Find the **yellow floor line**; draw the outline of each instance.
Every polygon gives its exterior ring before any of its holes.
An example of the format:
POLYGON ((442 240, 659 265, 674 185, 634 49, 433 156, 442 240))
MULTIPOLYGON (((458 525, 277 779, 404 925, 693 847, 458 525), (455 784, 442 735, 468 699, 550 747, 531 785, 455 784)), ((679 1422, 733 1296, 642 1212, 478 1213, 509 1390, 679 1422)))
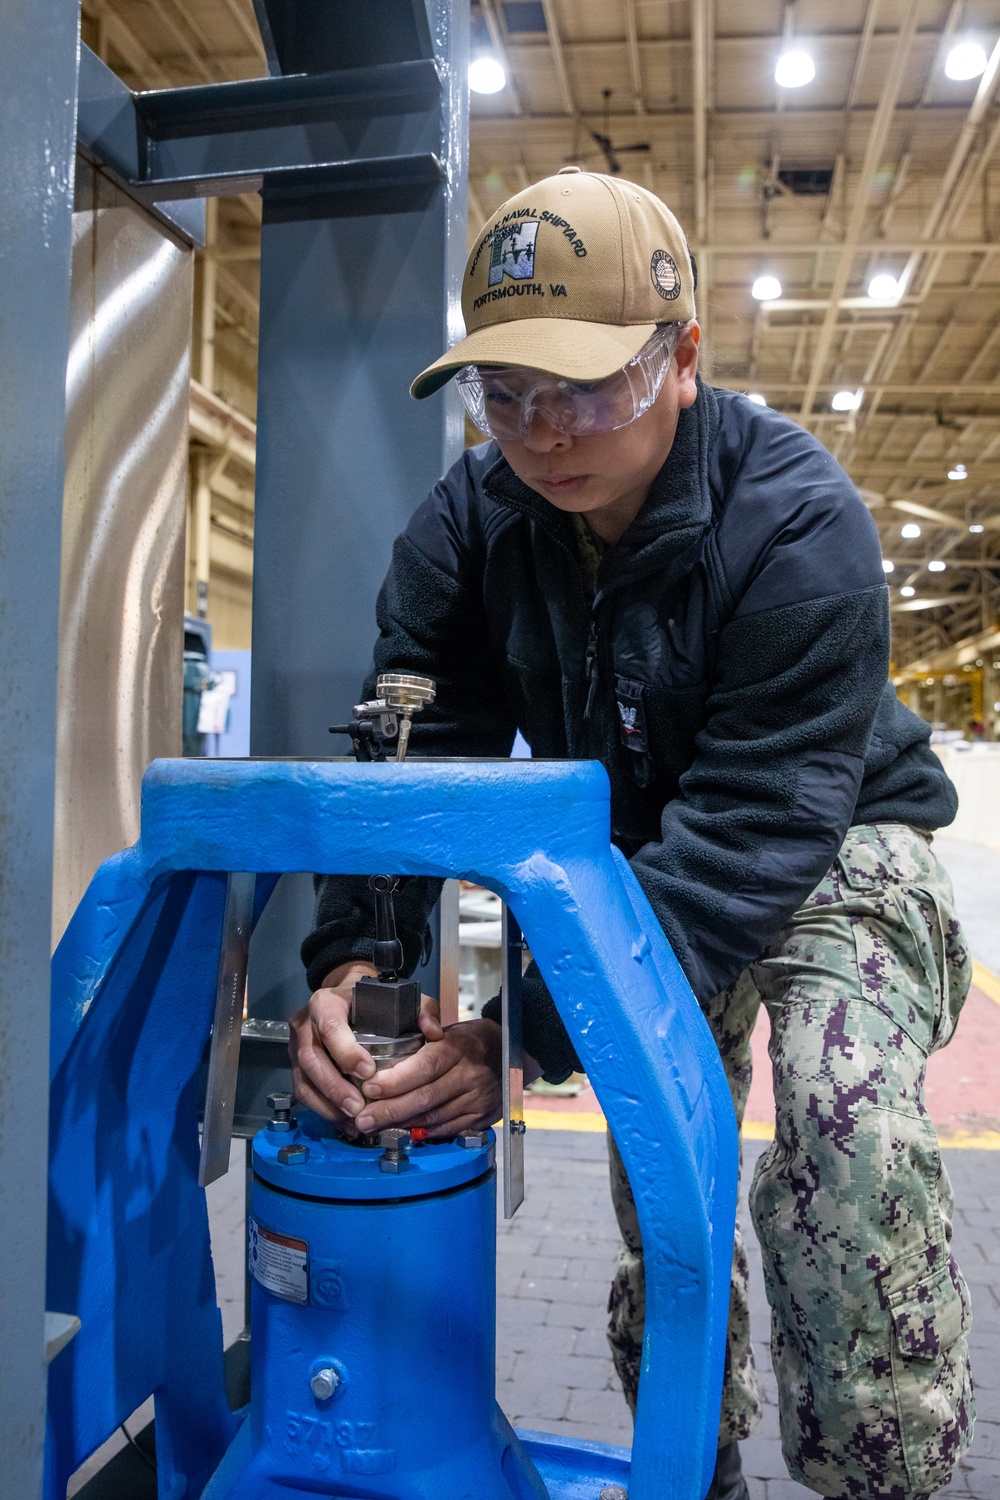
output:
POLYGON ((607 1128, 606 1120, 602 1113, 526 1109, 523 1116, 525 1124, 531 1129, 543 1129, 597 1133, 604 1133, 607 1128))
MULTIPOLYGON (((532 1130, 552 1130, 588 1133, 602 1133, 607 1129, 605 1117, 601 1113, 527 1109, 524 1113, 525 1124, 532 1130)), ((942 1149, 981 1150, 1000 1151, 1000 1132, 982 1132, 978 1133, 957 1133, 939 1141, 942 1149)), ((751 1121, 744 1124, 743 1135, 745 1140, 770 1141, 774 1136, 774 1127, 770 1122, 751 1121)))
POLYGON ((984 965, 974 959, 973 964, 973 983, 996 1004, 1000 1006, 1000 978, 984 965))

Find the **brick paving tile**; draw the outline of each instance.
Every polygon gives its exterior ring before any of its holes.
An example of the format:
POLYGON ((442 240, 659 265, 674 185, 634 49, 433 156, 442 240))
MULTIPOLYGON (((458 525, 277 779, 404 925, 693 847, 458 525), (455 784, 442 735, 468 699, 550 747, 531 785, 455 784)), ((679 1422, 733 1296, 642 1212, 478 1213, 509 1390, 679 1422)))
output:
POLYGON ((497 1397, 501 1406, 509 1415, 514 1408, 520 1413, 532 1413, 549 1421, 559 1421, 565 1418, 572 1392, 564 1384, 556 1385, 542 1381, 520 1380, 511 1381, 498 1388, 497 1397))
POLYGON ((498 1355, 500 1349, 509 1349, 517 1353, 532 1352, 542 1356, 552 1355, 568 1358, 572 1356, 580 1333, 572 1328, 547 1327, 543 1322, 521 1322, 504 1326, 502 1334, 498 1324, 498 1355))
POLYGON ((590 1328, 583 1330, 577 1334, 574 1350, 574 1354, 585 1354, 592 1357, 608 1359, 609 1355, 607 1339, 603 1327, 597 1328, 590 1328))
POLYGON ((555 1356, 541 1356, 533 1352, 524 1352, 516 1355, 511 1378, 516 1382, 552 1384, 571 1390, 604 1391, 608 1389, 610 1372, 608 1362, 574 1355, 563 1358, 555 1356))

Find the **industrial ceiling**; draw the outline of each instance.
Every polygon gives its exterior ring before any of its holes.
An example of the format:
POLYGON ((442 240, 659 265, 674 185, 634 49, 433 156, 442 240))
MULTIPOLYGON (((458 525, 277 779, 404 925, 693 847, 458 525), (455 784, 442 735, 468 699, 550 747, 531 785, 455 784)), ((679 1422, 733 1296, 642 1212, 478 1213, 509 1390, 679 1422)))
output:
MULTIPOLYGON (((469 197, 471 233, 509 195, 568 162, 634 177, 664 198, 682 220, 697 258, 705 372, 717 383, 752 393, 815 431, 851 474, 879 526, 893 604, 895 671, 955 665, 962 641, 985 642, 997 627, 1000 572, 1000 376, 1000 0, 798 0, 477 0, 472 7, 473 53, 499 61, 508 81, 496 94, 472 94, 469 197), (948 77, 945 61, 958 43, 977 43, 988 60, 984 71, 963 80, 948 77), (807 51, 816 75, 801 87, 779 87, 775 64, 788 51, 807 51)), ((196 331, 194 440, 202 481, 212 485, 214 565, 249 584, 259 211, 256 196, 221 201, 200 278, 206 295, 196 331), (219 462, 227 419, 231 458, 219 462)), ((83 37, 134 89, 255 76, 266 71, 250 0, 83 0, 83 37)))

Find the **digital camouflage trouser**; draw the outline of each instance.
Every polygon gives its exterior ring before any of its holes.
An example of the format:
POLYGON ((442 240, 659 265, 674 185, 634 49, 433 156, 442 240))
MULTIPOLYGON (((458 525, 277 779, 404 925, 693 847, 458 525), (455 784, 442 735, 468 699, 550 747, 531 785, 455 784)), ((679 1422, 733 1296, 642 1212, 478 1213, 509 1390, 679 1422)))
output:
MULTIPOLYGON (((824 1496, 869 1500, 921 1500, 944 1485, 971 1441, 974 1412, 967 1343, 970 1318, 967 1288, 950 1251, 953 1196, 922 1096, 926 1058, 949 1041, 968 990, 972 969, 955 916, 952 889, 925 836, 898 823, 851 828, 834 866, 768 951, 706 1008, 741 1122, 751 1080, 751 1033, 761 1001, 769 1010, 776 1135, 756 1164, 749 1205, 761 1248, 772 1326, 771 1356, 779 1390, 782 1448, 791 1477, 824 1496)), ((609 1341, 627 1399, 634 1410, 640 1367, 645 1298, 641 1238, 627 1178, 612 1142, 611 1188, 623 1241, 609 1303, 609 1341)), ((749 1336, 746 1252, 737 1228, 719 1444, 749 1436, 761 1407, 749 1336)))

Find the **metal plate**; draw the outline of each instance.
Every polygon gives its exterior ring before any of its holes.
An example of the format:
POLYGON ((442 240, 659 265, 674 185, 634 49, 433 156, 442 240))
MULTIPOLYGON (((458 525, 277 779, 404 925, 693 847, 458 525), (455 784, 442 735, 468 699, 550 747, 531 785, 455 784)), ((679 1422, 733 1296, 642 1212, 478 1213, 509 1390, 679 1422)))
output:
POLYGON ((502 1071, 503 1111, 504 1218, 511 1219, 524 1200, 523 1047, 522 1036, 522 964, 525 944, 516 919, 504 905, 502 923, 502 1071))
POLYGON ((439 999, 441 1024, 446 1027, 457 1023, 459 1016, 459 964, 460 960, 459 941, 459 903, 460 881, 447 879, 443 884, 440 899, 439 972, 439 999))
POLYGON ((139 835, 141 777, 152 759, 181 751, 184 536, 193 255, 175 243, 150 216, 88 165, 79 162, 73 230, 71 337, 66 383, 65 471, 60 604, 53 943, 57 942, 100 861, 135 842, 139 835))
POLYGON ((198 1182, 203 1187, 225 1175, 229 1167, 244 1003, 256 877, 254 873, 232 872, 228 877, 219 965, 215 1013, 210 1053, 198 1182))

